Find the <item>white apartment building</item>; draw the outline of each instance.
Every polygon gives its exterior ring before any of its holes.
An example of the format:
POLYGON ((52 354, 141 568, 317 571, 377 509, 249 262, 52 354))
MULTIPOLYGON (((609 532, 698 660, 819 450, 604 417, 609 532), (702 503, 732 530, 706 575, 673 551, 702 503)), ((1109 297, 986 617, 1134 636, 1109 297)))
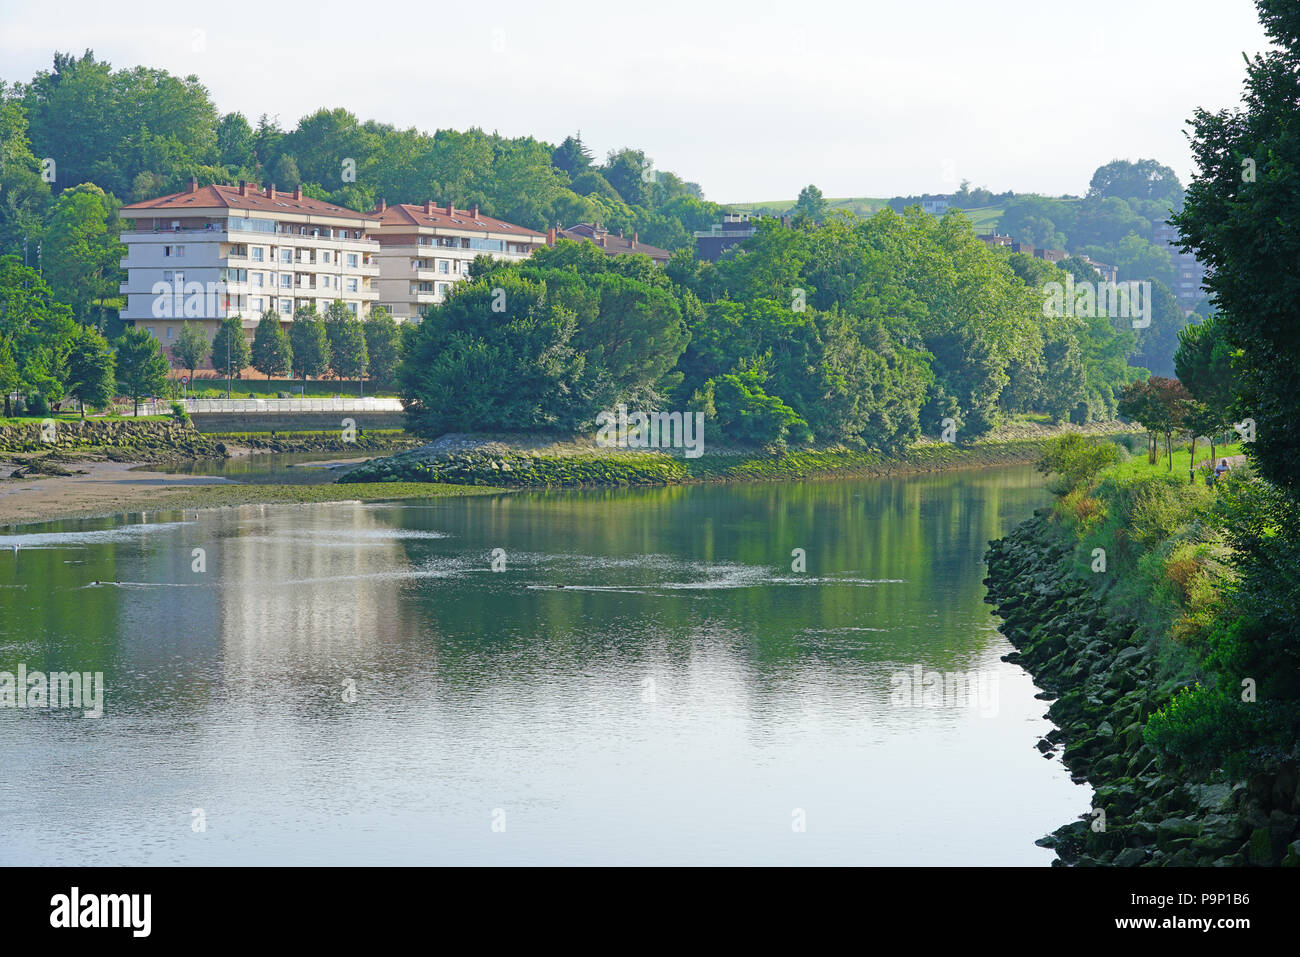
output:
POLYGON ((366 215, 380 223, 371 233, 379 241, 379 303, 386 307, 398 321, 419 321, 422 309, 442 302, 453 283, 467 279, 470 262, 479 254, 512 261, 525 260, 533 251, 546 245, 546 235, 481 214, 477 205, 458 211, 451 203, 441 206, 428 202, 422 205, 399 204, 388 206, 381 199, 376 210, 366 215))
POLYGON ((184 321, 196 322, 211 340, 221 320, 237 314, 249 339, 264 311, 273 310, 288 324, 297 309, 314 305, 322 315, 335 299, 364 319, 379 296, 379 243, 372 238, 378 219, 330 203, 304 197, 300 188, 284 193, 251 185, 199 187, 193 179, 186 191, 125 206, 119 214, 133 226, 121 234, 128 253, 121 261, 129 276, 120 289, 127 299, 121 318, 151 331, 165 348, 174 342, 184 321))

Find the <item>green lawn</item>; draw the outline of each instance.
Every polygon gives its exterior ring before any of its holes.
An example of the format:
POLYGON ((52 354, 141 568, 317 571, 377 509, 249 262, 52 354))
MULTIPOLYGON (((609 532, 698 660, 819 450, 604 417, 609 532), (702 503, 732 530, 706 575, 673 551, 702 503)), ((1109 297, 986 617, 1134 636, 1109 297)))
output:
MULTIPOLYGON (((1159 459, 1155 465, 1148 464, 1146 455, 1141 449, 1133 455, 1131 459, 1114 467, 1110 472, 1120 477, 1124 477, 1155 472, 1170 474, 1169 461, 1161 438, 1159 459)), ((1172 459, 1173 463, 1172 474, 1187 479, 1190 453, 1187 441, 1174 443, 1172 459)), ((1216 460, 1242 454, 1242 443, 1234 443, 1216 446, 1216 460)), ((1210 447, 1202 442, 1197 442, 1196 459, 1198 463, 1208 462, 1210 458, 1210 447)), ((1233 467, 1242 468, 1244 463, 1238 463, 1233 467)))

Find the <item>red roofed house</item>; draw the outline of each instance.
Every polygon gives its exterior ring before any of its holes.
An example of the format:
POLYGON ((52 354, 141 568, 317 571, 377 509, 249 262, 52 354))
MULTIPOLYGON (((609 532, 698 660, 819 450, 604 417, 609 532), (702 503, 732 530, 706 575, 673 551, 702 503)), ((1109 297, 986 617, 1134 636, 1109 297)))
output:
POLYGON ((400 321, 420 320, 422 309, 443 301, 452 283, 466 279, 473 259, 481 254, 510 261, 524 260, 547 241, 542 233, 484 215, 475 204, 467 210, 427 202, 422 205, 399 204, 388 207, 381 199, 376 210, 367 215, 379 223, 373 234, 379 242, 379 300, 400 321))
POLYGON ((621 228, 615 236, 599 223, 579 223, 567 229, 552 228, 547 235, 547 243, 553 246, 559 238, 591 242, 608 255, 628 255, 639 254, 648 255, 658 266, 668 262, 672 255, 669 251, 639 241, 639 236, 635 231, 630 238, 625 238, 621 228))
POLYGON ((120 317, 131 324, 146 328, 166 346, 173 343, 184 321, 197 322, 210 340, 222 319, 238 314, 248 338, 264 312, 273 310, 287 324, 296 310, 313 304, 321 314, 336 299, 363 319, 379 296, 377 285, 379 244, 371 235, 380 224, 374 216, 303 196, 301 187, 289 192, 249 184, 200 186, 192 179, 186 191, 124 206, 120 214, 131 226, 121 234, 128 253, 121 263, 129 277, 120 287, 127 300, 120 317))

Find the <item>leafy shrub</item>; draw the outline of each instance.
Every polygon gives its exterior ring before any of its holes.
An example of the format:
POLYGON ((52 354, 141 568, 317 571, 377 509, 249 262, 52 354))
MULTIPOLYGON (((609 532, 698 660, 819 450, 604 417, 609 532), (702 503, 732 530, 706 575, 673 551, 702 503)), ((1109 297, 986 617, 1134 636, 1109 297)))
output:
POLYGON ((191 419, 188 413, 184 407, 180 402, 171 402, 171 415, 174 421, 180 424, 187 426, 191 425, 191 419))
POLYGON ((27 396, 26 401, 26 411, 29 416, 47 416, 50 412, 50 406, 48 401, 45 396, 39 393, 34 393, 27 396))
POLYGON ((1039 472, 1057 475, 1048 484, 1049 490, 1058 495, 1065 495, 1091 480, 1103 470, 1123 460, 1125 453, 1120 446, 1109 442, 1090 440, 1077 433, 1068 433, 1045 442, 1043 454, 1036 467, 1039 472))

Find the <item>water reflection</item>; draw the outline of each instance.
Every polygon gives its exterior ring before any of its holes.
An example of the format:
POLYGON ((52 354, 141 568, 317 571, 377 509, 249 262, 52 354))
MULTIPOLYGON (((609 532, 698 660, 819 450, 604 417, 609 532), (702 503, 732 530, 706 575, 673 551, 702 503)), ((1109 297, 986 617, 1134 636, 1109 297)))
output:
MULTIPOLYGON (((407 503, 270 506, 151 516, 142 524, 58 523, 0 540, 0 667, 100 669, 108 680, 107 716, 95 722, 0 708, 0 743, 15 773, 0 788, 0 827, 16 835, 70 828, 84 837, 77 859, 134 862, 381 862, 1048 863, 1032 840, 1088 805, 1086 795, 1030 747, 1047 728, 1027 677, 998 659, 1008 650, 982 602, 982 548, 1046 498, 1029 468, 897 480, 540 493, 407 503), (931 672, 979 672, 997 678, 997 717, 964 707, 902 708, 891 696, 891 677, 919 666, 931 672), (53 763, 79 772, 36 791, 17 783, 53 763), (188 827, 193 807, 217 824, 200 836, 188 827), (808 831, 791 831, 793 809, 807 813, 808 831), (504 834, 489 827, 497 809, 510 821, 504 834), (806 571, 792 570, 794 549, 805 552, 806 571)), ((0 851, 9 862, 63 862, 60 849, 21 836, 0 851)))

